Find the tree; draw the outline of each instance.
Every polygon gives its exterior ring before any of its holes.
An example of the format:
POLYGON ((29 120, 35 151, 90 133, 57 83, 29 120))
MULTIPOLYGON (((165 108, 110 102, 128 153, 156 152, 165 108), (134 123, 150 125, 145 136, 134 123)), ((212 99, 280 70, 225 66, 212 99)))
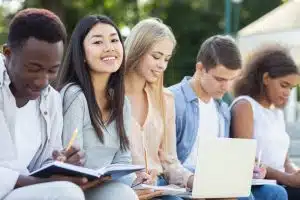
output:
POLYGON ((62 20, 66 26, 69 37, 70 36, 77 23, 80 19, 86 15, 91 14, 101 14, 109 16, 112 19, 121 27, 127 25, 133 25, 139 21, 139 15, 138 0, 50 0, 25 0, 23 8, 32 7, 36 7, 45 8, 50 10, 56 13, 62 20))
MULTIPOLYGON (((139 5, 139 0, 47 0, 25 0, 23 7, 40 7, 49 9, 58 14, 66 25, 69 37, 79 19, 88 14, 105 14, 112 18, 120 28, 124 26, 132 27, 141 19, 150 16, 161 18, 164 22, 172 28, 178 43, 174 56, 170 63, 166 72, 165 80, 166 86, 180 81, 184 75, 193 75, 196 55, 201 44, 208 37, 215 34, 222 34, 224 31, 224 0, 149 0, 143 5, 139 5)), ((240 23, 240 27, 244 27, 250 23, 281 4, 281 0, 266 1, 256 0, 244 0, 241 7, 240 23)), ((6 23, 0 19, 0 24, 6 23)))

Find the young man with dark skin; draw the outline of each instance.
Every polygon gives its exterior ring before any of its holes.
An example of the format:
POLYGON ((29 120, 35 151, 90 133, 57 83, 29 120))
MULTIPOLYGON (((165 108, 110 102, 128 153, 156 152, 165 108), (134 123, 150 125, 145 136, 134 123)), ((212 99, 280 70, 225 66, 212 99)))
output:
POLYGON ((59 93, 54 90, 49 84, 55 78, 63 56, 64 46, 66 39, 66 31, 64 25, 54 13, 44 9, 27 9, 21 11, 15 15, 10 24, 7 43, 3 47, 3 52, 4 56, 0 55, 0 128, 1 132, 0 139, 0 175, 2 179, 0 186, 0 199, 10 200, 15 199, 63 199, 80 200, 85 198, 82 190, 79 186, 83 188, 88 188, 92 185, 98 184, 100 180, 91 183, 85 178, 81 178, 61 176, 53 176, 49 178, 37 178, 28 175, 33 171, 54 160, 57 160, 81 166, 84 162, 84 155, 77 147, 72 147, 67 151, 62 149, 61 137, 63 125, 61 102, 59 93))

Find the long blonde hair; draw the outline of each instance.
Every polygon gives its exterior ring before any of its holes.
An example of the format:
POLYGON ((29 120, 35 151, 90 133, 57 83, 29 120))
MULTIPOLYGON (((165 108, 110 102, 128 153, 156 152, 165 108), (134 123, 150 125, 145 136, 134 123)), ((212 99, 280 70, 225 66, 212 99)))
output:
MULTIPOLYGON (((170 28, 166 25, 159 19, 155 18, 149 18, 144 20, 143 20, 136 24, 131 31, 130 35, 126 39, 124 44, 125 46, 125 53, 126 57, 125 62, 126 74, 127 74, 134 70, 138 67, 140 62, 143 57, 151 48, 154 44, 164 39, 170 39, 176 47, 176 40, 174 35, 170 28)), ((164 133, 166 138, 166 131, 167 130, 166 123, 166 114, 164 94, 163 89, 164 89, 163 80, 163 74, 157 82, 149 84, 151 88, 151 95, 154 100, 154 104, 160 113, 163 120, 164 129, 164 133)), ((165 137, 165 143, 168 142, 165 137)))

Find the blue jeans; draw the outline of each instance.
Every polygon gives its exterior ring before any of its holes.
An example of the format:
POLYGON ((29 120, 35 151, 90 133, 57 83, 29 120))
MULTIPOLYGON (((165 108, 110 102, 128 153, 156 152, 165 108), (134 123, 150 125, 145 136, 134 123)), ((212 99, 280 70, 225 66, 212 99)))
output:
MULTIPOLYGON (((157 186, 164 186, 168 185, 168 183, 162 176, 158 176, 157 182, 157 186)), ((159 198, 159 199, 164 200, 184 200, 180 197, 174 196, 162 196, 160 197, 159 198)))
POLYGON ((283 186, 277 185, 263 185, 261 186, 253 186, 252 189, 252 193, 255 199, 256 200, 288 200, 288 196, 286 191, 283 186))

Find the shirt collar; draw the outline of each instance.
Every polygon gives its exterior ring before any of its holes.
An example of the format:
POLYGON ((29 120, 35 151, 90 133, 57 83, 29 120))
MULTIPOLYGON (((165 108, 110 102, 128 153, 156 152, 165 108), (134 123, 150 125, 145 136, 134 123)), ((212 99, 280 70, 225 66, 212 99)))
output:
POLYGON ((188 81, 192 78, 188 76, 185 76, 181 82, 180 82, 183 92, 185 96, 186 100, 190 102, 198 99, 198 98, 196 94, 192 88, 190 82, 188 81))

